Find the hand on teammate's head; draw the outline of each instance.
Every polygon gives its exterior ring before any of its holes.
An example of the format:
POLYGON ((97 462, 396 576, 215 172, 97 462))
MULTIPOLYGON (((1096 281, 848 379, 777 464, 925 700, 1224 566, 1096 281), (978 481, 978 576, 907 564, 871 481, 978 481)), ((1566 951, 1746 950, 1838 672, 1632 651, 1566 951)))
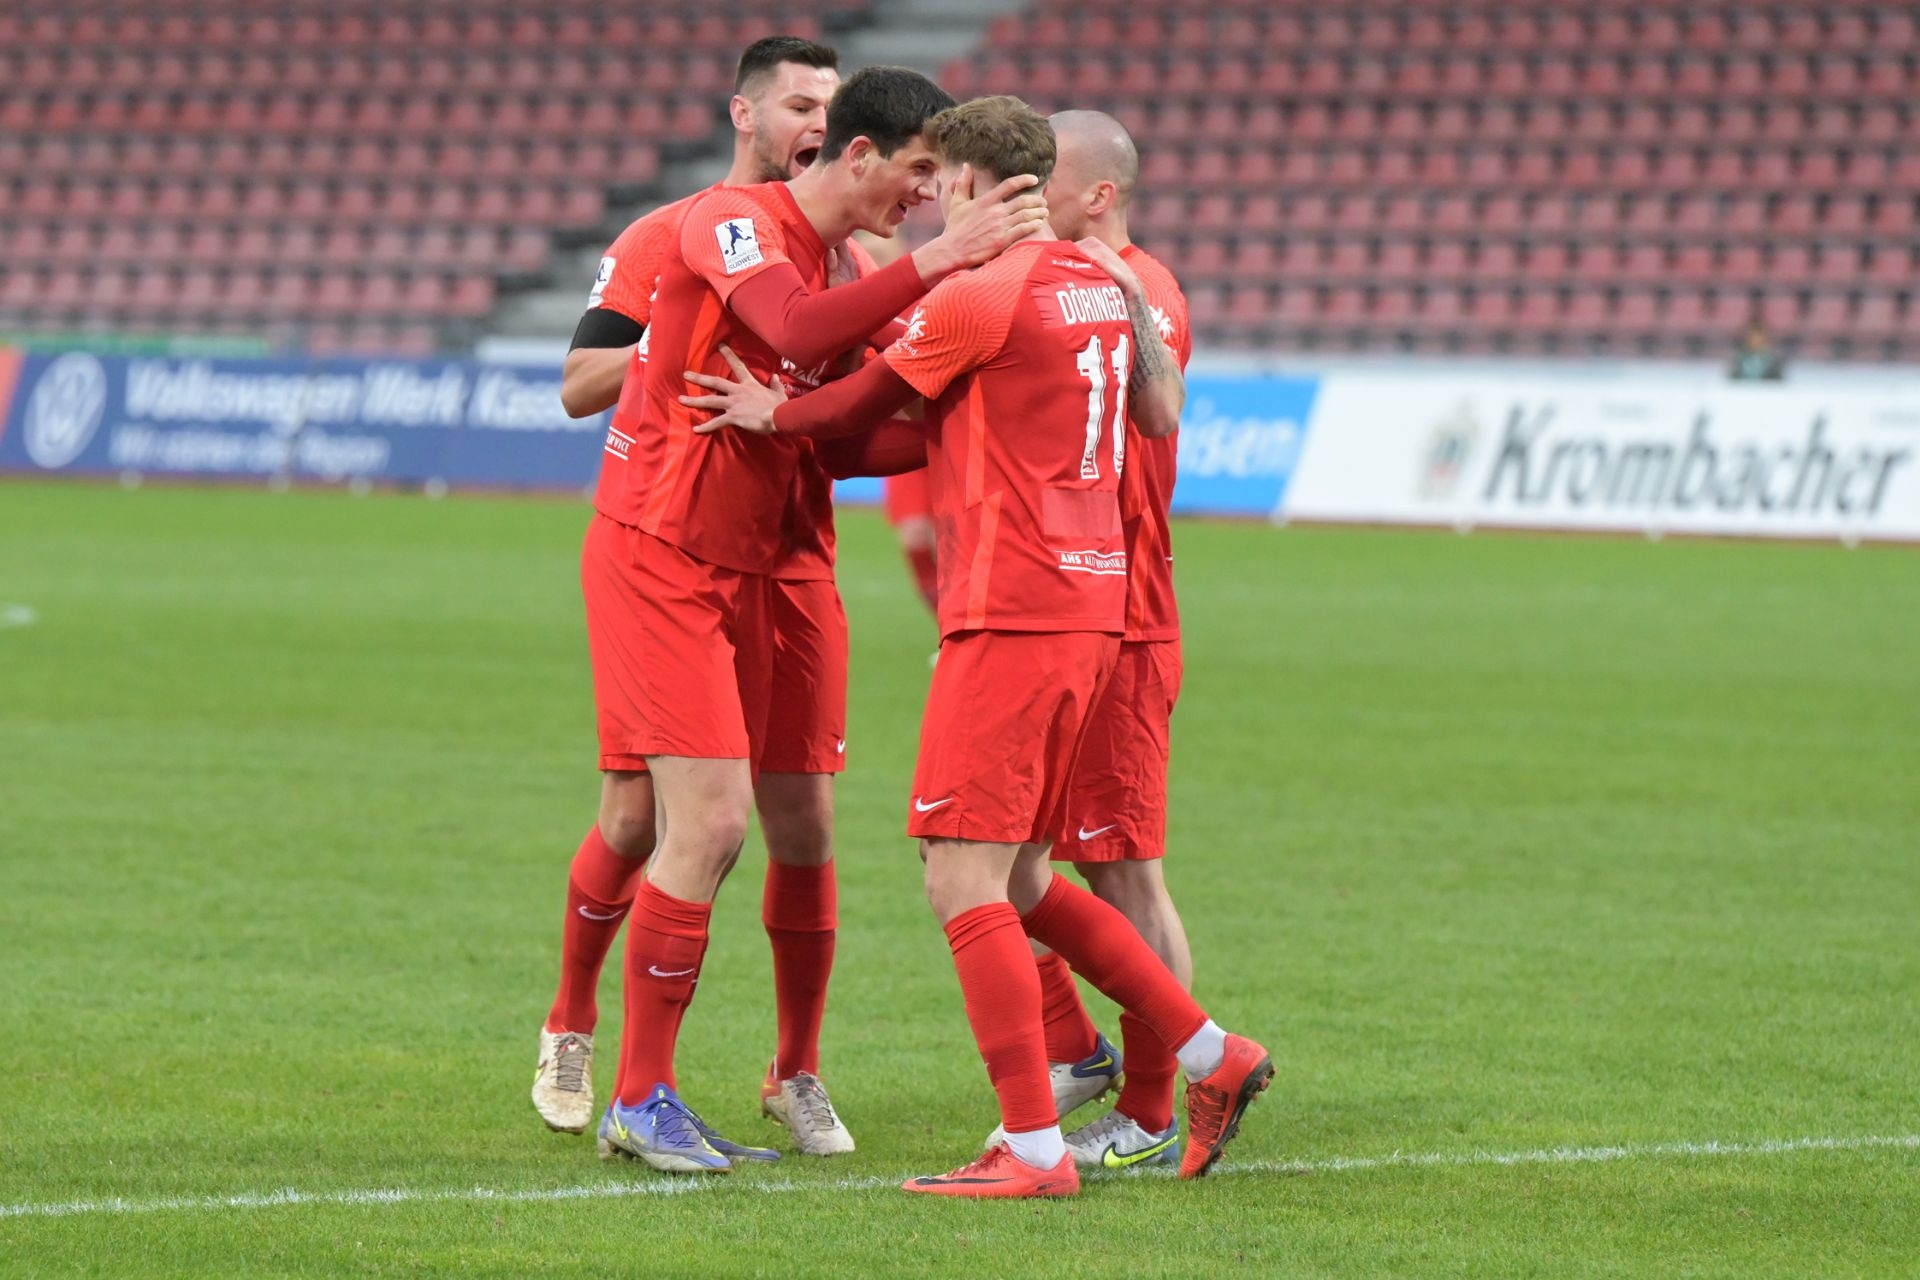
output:
POLYGON ((946 225, 942 237, 966 265, 979 265, 997 256, 1011 245, 1047 227, 1047 206, 1036 176, 1021 173, 1005 179, 983 195, 974 194, 980 182, 969 165, 961 165, 945 208, 946 225))

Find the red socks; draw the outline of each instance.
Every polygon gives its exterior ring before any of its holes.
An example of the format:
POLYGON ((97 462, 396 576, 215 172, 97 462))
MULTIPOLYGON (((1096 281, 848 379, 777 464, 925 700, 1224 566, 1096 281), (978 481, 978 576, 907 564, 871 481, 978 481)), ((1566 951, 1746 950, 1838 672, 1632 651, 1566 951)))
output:
POLYGON ((905 553, 917 585, 929 608, 937 612, 939 596, 938 579, 934 553, 931 548, 917 547, 907 549, 905 553))
POLYGON ((963 994, 967 1016, 999 1101, 1003 1124, 1009 1133, 1025 1133, 1057 1125, 1041 1024, 1039 981, 1021 918, 1009 902, 974 907, 950 920, 945 927, 963 994))
POLYGON ((1056 874, 1047 893, 1021 920, 1031 937, 1058 953, 1081 976, 1148 1026, 1166 1046, 1181 1046, 1205 1025, 1207 1016, 1120 911, 1056 874))
POLYGON ((682 901, 661 891, 650 881, 643 881, 635 898, 628 933, 625 973, 625 1019, 615 1097, 625 1105, 637 1105, 658 1082, 675 1088, 674 1052, 681 1020, 692 998, 707 943, 711 904, 682 901))
POLYGON ((1076 1063, 1093 1053, 1098 1031, 1084 1008, 1071 968, 1058 954, 1050 952, 1036 961, 1040 978, 1047 1059, 1051 1063, 1076 1063))
POLYGON ((819 1038, 835 948, 837 921, 837 888, 833 862, 818 866, 790 865, 768 860, 763 897, 763 922, 772 947, 778 1033, 775 1078, 783 1080, 802 1072, 819 1074, 819 1038))
POLYGON ((1172 1124, 1175 1090, 1174 1084, 1178 1062, 1172 1050, 1137 1016, 1123 1011, 1120 1017, 1123 1045, 1124 1080, 1115 1109, 1133 1120, 1149 1133, 1162 1133, 1172 1124))
POLYGON ((606 844, 596 826, 589 831, 572 861, 567 896, 558 991, 544 1028, 551 1032, 592 1032, 597 1022, 596 988, 607 953, 631 905, 646 859, 622 858, 606 844))

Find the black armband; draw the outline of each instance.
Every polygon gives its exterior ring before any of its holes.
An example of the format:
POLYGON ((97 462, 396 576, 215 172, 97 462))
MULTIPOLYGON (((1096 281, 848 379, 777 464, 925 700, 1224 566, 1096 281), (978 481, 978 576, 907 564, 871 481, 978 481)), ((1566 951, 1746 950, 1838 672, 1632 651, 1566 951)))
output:
POLYGON ((638 343, 644 332, 644 327, 628 315, 603 307, 595 307, 585 312, 578 323, 569 350, 616 348, 630 347, 638 343))

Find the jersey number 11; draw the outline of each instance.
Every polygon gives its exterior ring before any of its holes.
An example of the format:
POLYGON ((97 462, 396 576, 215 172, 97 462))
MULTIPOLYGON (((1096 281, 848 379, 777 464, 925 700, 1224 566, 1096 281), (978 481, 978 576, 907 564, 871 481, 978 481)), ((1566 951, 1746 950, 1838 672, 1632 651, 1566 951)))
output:
POLYGON ((1076 370, 1089 381, 1086 441, 1080 469, 1080 478, 1091 480, 1100 478, 1098 448, 1104 422, 1107 417, 1106 394, 1110 384, 1116 391, 1111 414, 1113 469, 1116 476, 1122 474, 1125 458, 1125 420, 1129 365, 1129 338, 1123 334, 1108 357, 1097 333, 1076 355, 1076 370))

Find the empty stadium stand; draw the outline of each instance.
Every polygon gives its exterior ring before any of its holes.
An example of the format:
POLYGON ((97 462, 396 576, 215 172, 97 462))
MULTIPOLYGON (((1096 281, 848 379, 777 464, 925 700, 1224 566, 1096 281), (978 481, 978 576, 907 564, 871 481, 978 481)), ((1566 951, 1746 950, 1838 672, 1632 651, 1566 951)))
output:
POLYGON ((763 2, 716 7, 685 0, 639 5, 530 5, 491 0, 338 0, 327 4, 223 0, 149 0, 138 7, 82 0, 33 12, 0 8, 0 329, 105 329, 243 335, 325 351, 425 352, 469 339, 492 309, 498 289, 545 277, 555 240, 599 238, 609 199, 644 191, 670 152, 707 150, 719 125, 739 48, 775 30, 814 35, 846 4, 763 2))
MULTIPOLYGON (((1013 91, 1045 109, 1098 105, 1130 123, 1146 154, 1134 228, 1186 281, 1200 338, 1213 346, 1344 352, 1720 356, 1755 312, 1799 355, 1886 361, 1920 355, 1920 9, 1886 0, 1312 0, 1046 0, 988 24, 979 47, 943 73, 957 96, 1013 91)), ((490 0, 74 0, 58 6, 0 8, 0 331, 87 329, 245 335, 322 351, 422 352, 470 342, 509 292, 579 282, 555 249, 596 245, 643 201, 664 197, 663 165, 716 147, 734 57, 747 40, 778 30, 838 39, 882 8, 864 0, 548 4, 490 0)))
POLYGON ((1169 259, 1189 287, 1198 334, 1213 345, 1321 350, 1559 354, 1720 355, 1753 311, 1802 354, 1874 360, 1920 353, 1915 256, 1920 237, 1920 10, 1871 0, 1784 0, 1755 4, 1654 0, 1313 0, 1179 0, 1147 6, 1107 0, 1045 0, 1032 11, 995 21, 981 50, 946 69, 945 84, 958 95, 1014 92, 1043 107, 1100 106, 1129 123, 1146 151, 1135 234, 1169 259))

